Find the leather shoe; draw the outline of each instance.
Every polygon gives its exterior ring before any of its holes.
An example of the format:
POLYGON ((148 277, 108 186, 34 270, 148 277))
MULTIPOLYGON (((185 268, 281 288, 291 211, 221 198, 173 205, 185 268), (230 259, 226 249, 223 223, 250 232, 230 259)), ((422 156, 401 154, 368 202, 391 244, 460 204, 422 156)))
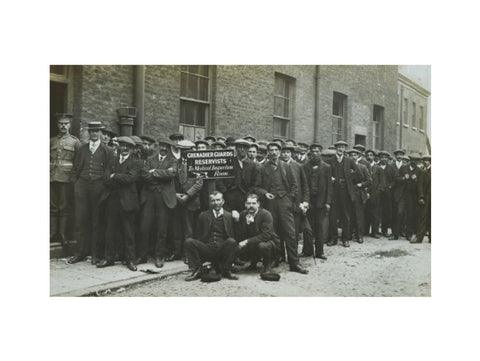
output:
POLYGON ((328 246, 332 246, 337 245, 338 242, 336 240, 332 240, 328 242, 327 245, 328 246))
POLYGON ((377 239, 379 239, 381 237, 377 234, 372 234, 371 237, 377 239))
POLYGON ((398 236, 390 235, 388 238, 388 240, 397 240, 400 238, 398 236))
POLYGON ((290 271, 299 273, 304 274, 308 274, 308 270, 304 268, 299 264, 292 266, 290 266, 290 271))
POLYGON ((360 238, 356 241, 361 244, 362 243, 364 242, 363 237, 358 237, 360 238))
POLYGON ((113 260, 108 260, 104 259, 97 263, 96 267, 98 268, 102 268, 115 265, 113 260))
POLYGON ((134 261, 135 265, 147 263, 147 259, 145 258, 138 257, 135 261, 135 263, 134 261))
POLYGON ((316 255, 315 258, 324 259, 322 260, 327 260, 327 257, 323 254, 319 254, 321 255, 316 255))
POLYGON ((237 276, 232 274, 231 272, 226 271, 222 273, 222 277, 226 278, 230 280, 237 280, 240 278, 237 276))
POLYGON ((164 265, 164 258, 160 257, 156 257, 155 262, 155 266, 158 268, 162 268, 164 265))
POLYGON ((347 240, 346 240, 342 242, 343 247, 350 247, 349 241, 347 240))
POLYGON ((199 279, 201 275, 200 274, 200 268, 198 268, 194 270, 193 273, 185 278, 185 281, 193 281, 199 279))
POLYGON ((137 267, 135 265, 132 261, 128 261, 126 264, 127 268, 132 271, 137 271, 137 267))
POLYGON ((84 260, 86 258, 80 255, 75 255, 71 257, 67 260, 68 265, 69 264, 73 264, 84 260))

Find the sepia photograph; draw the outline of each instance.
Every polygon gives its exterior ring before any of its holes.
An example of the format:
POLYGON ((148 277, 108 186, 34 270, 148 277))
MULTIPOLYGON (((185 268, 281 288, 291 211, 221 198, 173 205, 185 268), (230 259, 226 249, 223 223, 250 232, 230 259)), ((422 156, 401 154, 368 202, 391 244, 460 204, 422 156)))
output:
POLYGON ((431 297, 431 73, 429 65, 50 65, 50 296, 124 296, 309 297, 431 297))

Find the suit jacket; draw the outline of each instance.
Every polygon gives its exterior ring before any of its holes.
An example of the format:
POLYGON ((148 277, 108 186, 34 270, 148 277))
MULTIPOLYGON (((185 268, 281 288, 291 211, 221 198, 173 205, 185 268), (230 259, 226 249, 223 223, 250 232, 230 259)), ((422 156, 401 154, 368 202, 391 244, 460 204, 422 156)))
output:
POLYGON ((310 203, 310 191, 308 182, 302 165, 292 160, 292 161, 287 164, 292 170, 296 182, 298 186, 298 192, 294 201, 295 205, 295 210, 297 211, 299 210, 297 206, 302 202, 306 202, 310 203))
POLYGON ((138 167, 139 163, 130 155, 121 165, 119 162, 119 156, 112 162, 111 171, 112 176, 105 183, 108 190, 102 195, 101 200, 106 199, 113 192, 117 193, 120 199, 120 203, 124 211, 137 211, 139 208, 139 202, 136 184, 140 169, 138 167))
POLYGON ((327 163, 321 160, 317 168, 314 168, 314 164, 309 161, 304 164, 303 168, 309 185, 310 193, 310 201, 311 207, 322 208, 327 204, 331 204, 332 200, 332 194, 333 190, 332 179, 331 166, 327 163))
POLYGON ((180 193, 187 194, 188 196, 188 200, 183 206, 192 211, 198 210, 200 207, 200 202, 199 195, 201 190, 203 186, 203 179, 201 178, 187 179, 187 167, 185 163, 179 163, 178 173, 177 176, 179 187, 180 188, 176 190, 180 193))
POLYGON ((254 218, 254 222, 250 225, 253 229, 253 232, 247 232, 249 231, 248 227, 246 223, 246 215, 248 214, 246 210, 244 210, 240 213, 240 217, 237 226, 237 240, 240 242, 248 238, 248 244, 256 244, 263 242, 273 241, 278 248, 280 244, 278 236, 275 233, 273 227, 273 219, 271 213, 267 210, 260 207, 257 213, 254 218), (254 233, 254 235, 248 235, 248 233, 254 233))
MULTIPOLYGON (((355 175, 359 173, 358 167, 354 161, 345 154, 343 157, 343 167, 345 175, 345 179, 348 193, 352 201, 356 200, 355 199, 355 189, 352 178, 355 175)), ((334 163, 338 161, 336 156, 332 156, 330 163, 332 167, 332 176, 335 177, 334 170, 334 163)), ((335 179, 334 184, 339 180, 335 179)))
MULTIPOLYGON (((270 161, 263 164, 259 171, 254 192, 260 196, 260 197, 264 197, 266 193, 269 193, 271 188, 272 182, 272 176, 273 170, 270 165, 270 161)), ((278 166, 281 173, 282 181, 287 191, 287 195, 293 202, 296 198, 298 193, 298 186, 297 184, 291 168, 287 166, 284 162, 278 160, 278 166)))
MULTIPOLYGON (((211 210, 206 210, 200 213, 197 223, 196 237, 195 238, 205 243, 210 242, 209 236, 210 234, 210 230, 212 226, 214 218, 213 210, 209 209, 211 210)), ((228 237, 235 239, 235 235, 234 230, 232 214, 223 208, 223 220, 225 227, 226 232, 228 237)))
POLYGON ((408 174, 408 178, 404 180, 405 184, 405 192, 408 192, 410 194, 415 195, 416 199, 420 200, 425 198, 424 195, 424 173, 419 167, 415 167, 412 171, 409 166, 406 166, 406 174, 408 174))
POLYGON ((243 169, 240 165, 237 158, 234 159, 234 178, 222 179, 217 180, 217 187, 219 191, 223 193, 231 191, 237 189, 242 193, 246 195, 253 190, 257 176, 258 171, 258 167, 256 163, 249 159, 245 159, 242 163, 243 163, 243 169))
POLYGON ((144 181, 144 186, 142 190, 141 203, 143 204, 146 200, 149 193, 161 193, 163 197, 164 201, 168 208, 174 208, 177 204, 174 180, 178 170, 178 160, 169 154, 166 157, 162 162, 159 161, 158 154, 157 154, 147 159, 146 163, 141 173, 141 176, 144 181), (153 169, 153 173, 149 171, 153 169))
POLYGON ((390 189, 392 198, 394 202, 398 202, 404 198, 405 185, 404 181, 404 177, 407 171, 407 166, 403 165, 399 168, 395 165, 397 164, 393 163, 387 165, 387 172, 390 183, 390 189))
POLYGON ((357 165, 359 172, 352 177, 353 185, 357 194, 361 199, 364 203, 369 198, 368 191, 372 183, 372 180, 370 172, 367 167, 367 166, 359 162, 357 165), (356 185, 360 183, 361 184, 360 188, 356 185))
MULTIPOLYGON (((371 176, 372 178, 372 183, 370 189, 370 194, 372 201, 377 199, 379 195, 380 177, 382 170, 380 165, 375 164, 372 168, 371 176)), ((385 191, 388 191, 390 182, 389 178, 389 174, 388 165, 386 165, 386 167, 384 171, 385 172, 386 182, 386 186, 385 191)))
MULTIPOLYGON (((89 142, 83 144, 76 150, 73 163, 72 176, 71 181, 75 182, 80 176, 81 171, 86 167, 87 167, 90 161, 91 155, 89 148, 89 142)), ((107 146, 100 142, 96 152, 102 152, 105 159, 104 169, 103 180, 107 180, 110 174, 111 167, 114 157, 113 151, 107 146)))

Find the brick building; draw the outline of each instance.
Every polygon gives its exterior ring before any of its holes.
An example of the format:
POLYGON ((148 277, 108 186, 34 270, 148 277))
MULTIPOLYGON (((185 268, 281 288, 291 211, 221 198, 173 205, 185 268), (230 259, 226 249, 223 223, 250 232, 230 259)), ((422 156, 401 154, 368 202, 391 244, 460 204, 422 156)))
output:
POLYGON ((219 135, 239 137, 251 134, 260 139, 270 140, 274 137, 294 138, 298 141, 311 142, 315 140, 327 147, 338 139, 344 139, 351 144, 361 143, 370 148, 392 150, 401 146, 407 150, 424 152, 427 114, 427 100, 430 93, 398 71, 398 66, 388 65, 357 66, 273 65, 250 65, 184 66, 176 65, 118 66, 100 65, 72 66, 52 65, 50 69, 51 135, 56 132, 53 116, 56 112, 71 112, 74 116, 72 133, 86 140, 84 128, 88 121, 101 121, 115 132, 122 134, 149 134, 156 137, 181 131, 190 139, 202 138, 206 135, 219 135), (118 109, 134 116, 119 118, 118 109))

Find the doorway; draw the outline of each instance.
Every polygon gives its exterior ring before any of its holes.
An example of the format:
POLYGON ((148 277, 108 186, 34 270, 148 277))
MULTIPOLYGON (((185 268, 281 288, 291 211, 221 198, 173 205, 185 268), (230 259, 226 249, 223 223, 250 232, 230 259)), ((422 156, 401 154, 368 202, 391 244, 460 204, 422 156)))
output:
POLYGON ((50 138, 58 134, 58 131, 56 123, 55 114, 60 113, 66 113, 67 103, 67 84, 53 81, 50 81, 50 138))

